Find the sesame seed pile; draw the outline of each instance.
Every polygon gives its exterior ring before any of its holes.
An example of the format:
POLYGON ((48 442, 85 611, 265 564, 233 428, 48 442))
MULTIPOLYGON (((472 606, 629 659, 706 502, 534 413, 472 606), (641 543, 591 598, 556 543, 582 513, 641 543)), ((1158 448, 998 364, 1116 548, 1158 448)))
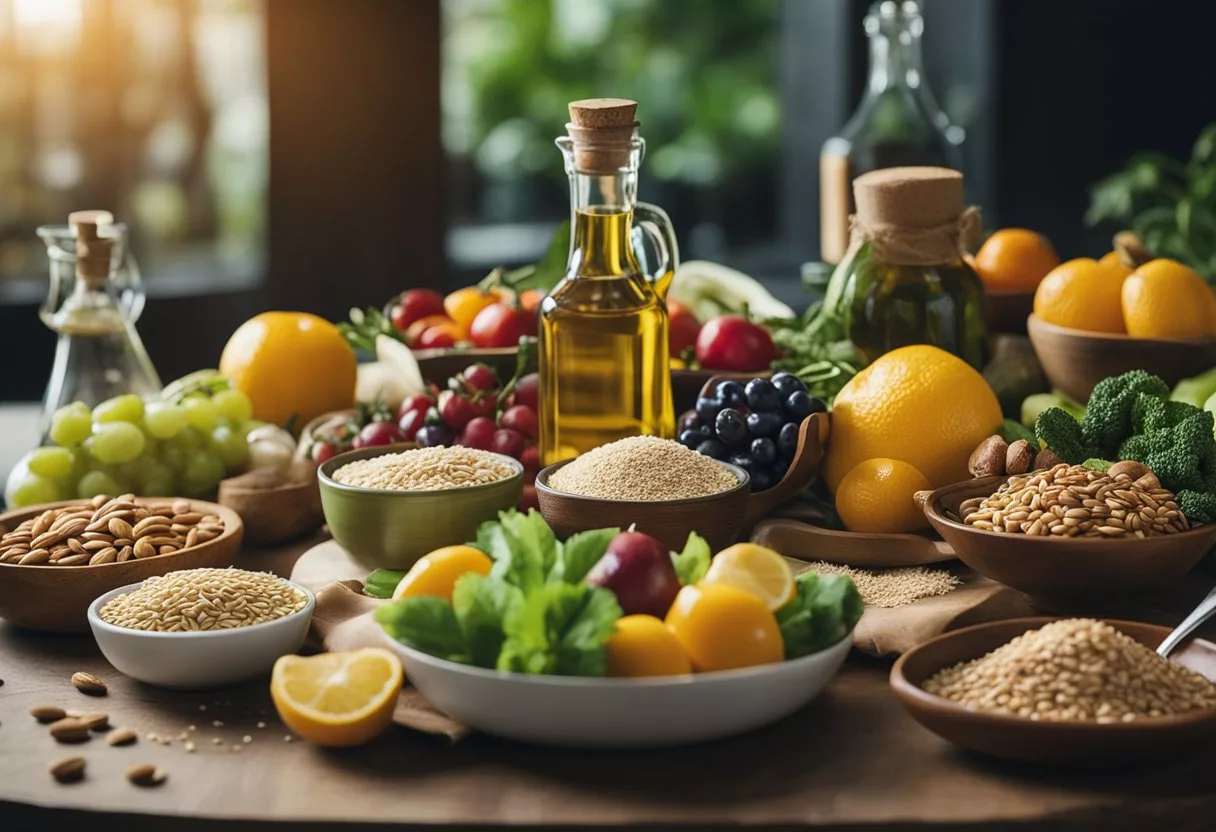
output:
POLYGON ((730 490, 738 485, 738 478, 711 459, 687 448, 675 441, 649 436, 635 436, 612 442, 589 451, 558 470, 549 478, 549 485, 555 490, 600 499, 638 501, 662 501, 686 499, 708 496, 730 490))
POLYGON ((866 605, 884 608, 902 607, 928 597, 945 595, 961 585, 959 579, 948 570, 919 567, 907 567, 874 571, 824 562, 811 563, 808 569, 815 572, 846 575, 852 580, 866 605))
POLYGON ((1049 721, 1092 721, 1110 723, 1181 714, 1216 707, 1216 684, 1183 666, 1162 658, 1157 653, 1107 624, 1092 619, 1066 619, 1027 632, 981 658, 941 670, 923 684, 924 691, 962 704, 970 709, 1049 721))

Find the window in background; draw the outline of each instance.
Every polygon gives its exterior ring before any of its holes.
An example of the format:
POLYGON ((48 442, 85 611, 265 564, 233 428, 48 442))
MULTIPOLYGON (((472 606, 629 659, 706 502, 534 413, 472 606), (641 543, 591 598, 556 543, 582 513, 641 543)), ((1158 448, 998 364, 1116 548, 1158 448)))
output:
POLYGON ((730 261, 743 249, 770 244, 775 233, 781 118, 778 82, 779 0, 706 3, 702 0, 443 0, 444 32, 442 79, 443 139, 449 167, 448 209, 450 218, 448 257, 454 281, 466 281, 497 265, 525 262, 540 255, 556 222, 567 217, 567 182, 553 138, 563 132, 569 100, 609 96, 638 99, 641 133, 647 142, 641 198, 659 204, 671 214, 687 259, 702 257, 730 261))
POLYGON ((37 300, 45 291, 45 250, 33 231, 41 223, 63 223, 71 210, 104 207, 132 226, 134 251, 151 293, 194 293, 249 286, 261 279, 264 266, 268 127, 265 70, 264 11, 260 0, 0 0, 0 167, 0 302, 37 300))

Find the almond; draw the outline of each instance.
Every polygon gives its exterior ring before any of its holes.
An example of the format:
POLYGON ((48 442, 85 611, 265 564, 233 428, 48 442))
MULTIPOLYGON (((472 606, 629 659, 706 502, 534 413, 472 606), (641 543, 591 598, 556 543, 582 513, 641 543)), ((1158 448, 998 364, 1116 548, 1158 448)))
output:
POLYGON ((29 712, 38 722, 46 724, 52 723, 61 720, 66 716, 66 712, 62 708, 52 705, 42 705, 30 709, 29 712))
POLYGON ((1027 473, 1033 464, 1037 449, 1033 448, 1027 440, 1021 439, 1010 444, 1006 453, 1005 466, 1005 473, 1014 475, 1027 473))
POLYGON ((79 743, 88 741, 90 737, 90 727, 85 723, 78 719, 67 717, 51 724, 49 730, 52 737, 61 743, 79 743))
POLYGON ((77 782, 84 777, 86 762, 84 758, 78 756, 59 759, 51 766, 50 771, 55 780, 62 784, 77 782))
POLYGON ((129 767, 126 772, 126 777, 131 783, 143 787, 148 787, 160 785, 167 779, 167 774, 161 769, 150 762, 129 767))
POLYGON ((968 469, 973 477, 978 478, 1000 475, 1004 473, 1005 464, 1008 445, 1003 438, 998 435, 993 435, 982 441, 971 454, 968 463, 968 469))
POLYGON ((88 695, 95 696, 104 696, 107 691, 107 687, 104 682, 92 674, 83 671, 74 673, 71 678, 71 683, 78 690, 88 695))
POLYGON ((111 746, 124 746, 133 744, 138 740, 137 735, 133 730, 126 728, 120 728, 111 732, 107 737, 107 743, 111 746))

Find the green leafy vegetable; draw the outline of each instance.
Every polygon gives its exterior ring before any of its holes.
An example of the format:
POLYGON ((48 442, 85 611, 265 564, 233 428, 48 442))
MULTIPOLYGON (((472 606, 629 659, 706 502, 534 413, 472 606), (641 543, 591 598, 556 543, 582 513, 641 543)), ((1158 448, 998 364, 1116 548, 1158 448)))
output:
POLYGON ((782 357, 773 362, 772 370, 794 373, 806 383, 811 394, 830 404, 840 390, 867 362, 848 336, 844 320, 824 307, 821 302, 814 305, 799 319, 774 318, 763 321, 763 325, 769 330, 775 343, 782 350, 782 357))
POLYGON ((563 581, 567 583, 577 583, 583 580, 592 567, 602 558, 612 540, 619 532, 619 528, 606 528, 586 531, 574 534, 560 545, 557 559, 550 574, 550 581, 563 581))
POLYGON ((485 290, 497 286, 506 286, 518 292, 522 292, 530 289, 540 289, 546 292, 551 291, 564 276, 568 263, 570 250, 571 228, 568 219, 558 226, 548 247, 537 263, 509 271, 496 269, 478 284, 485 290))
POLYGON ((795 578, 796 596, 776 613, 782 635, 787 659, 792 659, 818 652, 837 643, 851 632, 864 611, 864 604, 854 584, 847 576, 804 572, 795 578))
POLYGON ((488 548, 484 549, 495 562, 491 572, 492 576, 518 587, 526 594, 542 586, 546 581, 557 560, 559 542, 539 512, 531 510, 525 515, 515 511, 502 513, 497 523, 483 524, 478 533, 479 549, 482 542, 482 532, 485 528, 488 548), (486 529, 488 524, 496 528, 486 529))
POLYGON ((391 637, 413 648, 430 655, 456 662, 467 662, 468 652, 463 633, 452 606, 446 601, 436 597, 418 596, 381 607, 375 611, 374 618, 391 637))
POLYGON ((364 594, 370 597, 385 599, 390 598, 406 572, 397 570, 375 569, 366 579, 363 590, 364 594))
POLYGON ((491 668, 495 667, 505 639, 504 621, 523 602, 523 594, 518 588, 499 580, 494 580, 476 573, 467 573, 458 579, 453 590, 452 607, 466 643, 469 662, 476 666, 491 668))
POLYGON ((679 553, 672 553, 673 564, 681 585, 688 585, 693 584, 702 579, 708 571, 711 559, 711 552, 708 542, 694 532, 690 532, 683 550, 679 553))
POLYGON ((1090 458, 1081 463, 1082 467, 1101 473, 1105 473, 1115 464, 1110 461, 1096 458, 1090 458))
POLYGON ((1015 420, 1005 418, 999 431, 1000 436, 1007 442, 1011 444, 1016 441, 1025 439, 1028 442, 1035 448, 1039 448, 1039 443, 1034 431, 1015 420))
POLYGON ((613 594, 607 590, 582 584, 551 583, 541 587, 529 595, 505 620, 506 641, 496 664, 500 670, 538 674, 601 676, 606 672, 605 643, 622 612, 613 594))

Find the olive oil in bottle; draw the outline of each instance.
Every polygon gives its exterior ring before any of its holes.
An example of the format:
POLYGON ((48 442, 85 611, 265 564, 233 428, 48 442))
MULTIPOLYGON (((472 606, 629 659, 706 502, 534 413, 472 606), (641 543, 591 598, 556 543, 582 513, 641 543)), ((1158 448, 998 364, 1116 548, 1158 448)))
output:
POLYGON ((634 435, 674 436, 674 422, 668 353, 668 322, 664 294, 669 287, 678 256, 671 224, 662 210, 636 202, 637 174, 644 147, 636 132, 635 104, 613 98, 572 103, 568 137, 558 138, 571 182, 572 235, 569 264, 565 277, 541 305, 540 340, 540 447, 544 465, 564 460, 611 441, 634 435), (636 231, 648 237, 658 254, 657 274, 645 275, 633 248, 636 231))

